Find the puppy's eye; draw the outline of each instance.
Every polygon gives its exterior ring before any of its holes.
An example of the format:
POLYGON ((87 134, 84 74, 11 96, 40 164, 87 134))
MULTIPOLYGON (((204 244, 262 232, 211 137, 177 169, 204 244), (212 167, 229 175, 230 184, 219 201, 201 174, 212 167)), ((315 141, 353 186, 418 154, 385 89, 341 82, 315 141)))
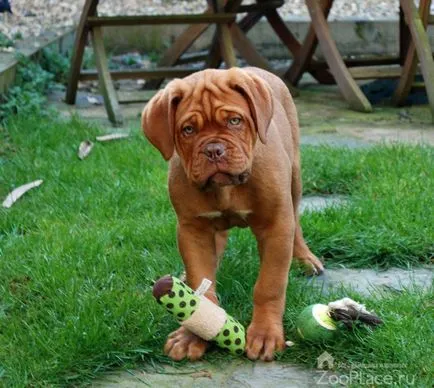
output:
POLYGON ((184 126, 182 130, 183 134, 188 135, 190 135, 194 133, 194 128, 191 126, 184 126))
POLYGON ((241 122, 241 118, 236 117, 232 117, 234 118, 229 119, 229 124, 234 125, 232 126, 236 126, 240 124, 241 122))

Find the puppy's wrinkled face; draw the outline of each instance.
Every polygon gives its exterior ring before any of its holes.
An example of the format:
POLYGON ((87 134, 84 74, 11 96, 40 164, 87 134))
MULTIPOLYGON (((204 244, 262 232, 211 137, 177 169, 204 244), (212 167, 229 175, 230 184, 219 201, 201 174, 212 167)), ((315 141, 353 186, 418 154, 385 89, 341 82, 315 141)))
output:
POLYGON ((189 97, 183 98, 177 107, 175 117, 174 139, 176 151, 180 157, 188 178, 193 183, 203 189, 211 188, 216 185, 218 186, 240 184, 245 183, 249 176, 252 163, 252 150, 257 136, 248 102, 240 93, 232 89, 218 90, 218 95, 213 89, 208 89, 202 85, 192 86, 192 93, 188 93, 189 97), (193 90, 201 87, 203 90, 193 90))
POLYGON ((142 115, 142 125, 145 135, 155 147, 159 149, 164 158, 169 161, 176 150, 190 182, 202 189, 211 189, 216 186, 244 184, 249 179, 253 156, 253 148, 258 137, 265 144, 268 129, 273 113, 273 101, 270 88, 264 80, 249 72, 238 68, 234 68, 227 70, 206 70, 195 73, 183 79, 174 80, 154 96, 145 108, 142 115))

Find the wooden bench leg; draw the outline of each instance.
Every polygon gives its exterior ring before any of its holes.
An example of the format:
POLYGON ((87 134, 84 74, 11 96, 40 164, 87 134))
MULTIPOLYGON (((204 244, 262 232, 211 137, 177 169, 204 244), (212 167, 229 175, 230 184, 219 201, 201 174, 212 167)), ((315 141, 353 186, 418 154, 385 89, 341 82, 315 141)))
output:
POLYGON ((86 21, 89 16, 95 16, 99 0, 87 0, 84 6, 76 33, 74 48, 71 59, 70 71, 69 76, 65 100, 69 104, 74 104, 76 99, 77 90, 80 73, 83 57, 85 47, 89 30, 86 26, 86 21))
POLYGON ((325 58, 340 90, 352 109, 363 112, 372 112, 372 107, 366 97, 362 92, 352 77, 340 55, 331 35, 323 12, 317 0, 306 0, 306 4, 311 17, 313 27, 325 58))
POLYGON ((301 77, 305 68, 319 83, 330 84, 334 84, 335 82, 329 71, 324 69, 314 70, 308 69, 309 62, 315 63, 315 59, 311 59, 313 55, 314 47, 308 61, 304 54, 305 46, 316 45, 311 39, 316 37, 311 27, 304 44, 302 46, 287 27, 285 23, 276 10, 270 10, 265 15, 272 28, 291 53, 294 61, 292 65, 285 74, 283 78, 289 80, 294 85, 296 85, 301 77), (303 71, 299 71, 302 66, 303 71), (303 60, 303 64, 299 63, 303 60))
POLYGON ((427 93, 432 116, 434 123, 434 63, 431 48, 426 30, 430 13, 430 5, 431 1, 427 0, 421 0, 418 13, 412 0, 410 1, 400 1, 403 12, 411 33, 412 39, 407 54, 399 83, 394 96, 394 102, 399 105, 403 104, 411 89, 417 67, 418 57, 420 62, 425 86, 427 93))
POLYGON ((424 25, 414 4, 413 0, 400 0, 400 4, 402 8, 412 36, 412 42, 415 46, 416 51, 418 56, 429 102, 433 123, 434 121, 434 62, 430 43, 424 25))
POLYGON ((104 45, 102 31, 101 27, 93 27, 91 32, 96 64, 98 70, 99 86, 104 99, 104 101, 108 116, 111 122, 116 125, 122 124, 123 120, 114 86, 111 77, 108 66, 108 61, 105 50, 104 45))

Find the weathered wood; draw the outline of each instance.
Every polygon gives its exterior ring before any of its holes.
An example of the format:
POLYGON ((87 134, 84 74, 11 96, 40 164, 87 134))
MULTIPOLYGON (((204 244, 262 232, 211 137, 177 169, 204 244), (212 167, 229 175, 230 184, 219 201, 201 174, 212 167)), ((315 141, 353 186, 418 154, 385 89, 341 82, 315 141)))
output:
POLYGON ((226 25, 217 25, 217 31, 220 43, 220 52, 223 59, 227 66, 228 67, 233 67, 237 65, 237 62, 234 50, 233 45, 232 39, 229 27, 226 25))
MULTIPOLYGON (((302 45, 298 50, 297 55, 294 56, 293 62, 284 77, 288 79, 292 84, 297 85, 303 74, 312 62, 312 58, 318 44, 318 39, 317 34, 313 26, 314 22, 312 17, 312 22, 307 33, 302 45)), ((330 11, 333 1, 334 0, 325 0, 321 2, 321 6, 315 2, 316 12, 326 20, 330 11)))
POLYGON ((340 90, 352 109, 363 112, 372 112, 372 107, 371 105, 354 80, 351 76, 342 59, 330 33, 323 11, 316 0, 306 0, 306 4, 312 20, 312 24, 325 58, 330 67, 330 70, 333 75, 340 90))
POLYGON ((405 62, 410 44, 411 40, 410 32, 405 20, 404 14, 401 7, 399 7, 399 54, 400 62, 401 66, 403 66, 405 62))
POLYGON ((93 17, 89 17, 87 20, 87 25, 91 27, 98 26, 110 27, 119 26, 144 25, 179 24, 202 24, 206 23, 221 24, 225 24, 234 21, 236 17, 236 13, 216 13, 210 14, 205 13, 201 14, 171 15, 149 15, 127 16, 115 16, 93 17))
POLYGON ((413 1, 404 0, 400 0, 400 4, 403 10, 405 18, 410 30, 412 38, 412 42, 414 43, 419 60, 429 102, 433 123, 434 121, 434 63, 430 44, 426 30, 413 1))
POLYGON ((262 18, 263 14, 264 13, 258 12, 254 12, 248 14, 238 23, 242 31, 246 33, 262 18))
MULTIPOLYGON (((413 87, 413 82, 417 69, 418 60, 416 54, 416 48, 414 43, 411 39, 410 32, 406 24, 406 30, 409 34, 407 40, 409 41, 402 68, 402 73, 392 99, 393 103, 399 106, 404 104, 408 95, 413 87)), ((428 18, 430 10, 430 1, 425 0, 421 0, 419 4, 419 13, 425 29, 427 26, 428 18)), ((404 20, 404 16, 401 6, 400 11, 404 20)))
MULTIPOLYGON (((184 30, 182 34, 175 40, 167 50, 161 59, 158 64, 159 67, 172 66, 178 63, 180 58, 193 44, 210 26, 210 24, 193 24, 184 30)), ((163 77, 159 79, 153 79, 146 82, 144 86, 144 90, 149 90, 158 89, 164 81, 163 77)), ((203 14, 212 14, 212 9, 209 7, 203 14)))
MULTIPOLYGON (((159 68, 146 70, 142 69, 120 70, 114 70, 110 71, 110 75, 113 80, 128 79, 154 79, 167 78, 184 77, 197 71, 197 68, 175 67, 161 67, 159 68)), ((91 70, 86 70, 81 72, 80 77, 79 76, 80 81, 86 81, 98 79, 98 72, 91 70)))
POLYGON ((98 3, 98 0, 86 0, 81 16, 79 24, 77 28, 74 49, 72 53, 70 69, 65 101, 69 104, 75 104, 78 82, 84 51, 89 30, 86 22, 88 17, 91 16, 96 15, 96 11, 98 3))
MULTIPOLYGON (((376 57, 372 57, 352 59, 344 59, 345 65, 349 68, 353 67, 374 66, 381 66, 399 64, 399 57, 395 56, 380 56, 376 57)), ((309 67, 309 71, 311 70, 328 69, 328 64, 324 61, 313 61, 309 67)))
POLYGON ((233 41, 236 49, 241 55, 250 65, 259 67, 272 72, 272 67, 266 58, 261 55, 255 48, 251 42, 239 27, 237 24, 233 24, 230 29, 233 41))
MULTIPOLYGON (((236 58, 229 24, 221 24, 217 26, 217 31, 213 41, 213 46, 217 45, 219 46, 220 54, 226 64, 227 68, 237 66, 237 62, 236 58)), ((212 0, 215 12, 222 12, 228 10, 229 8, 234 9, 238 8, 242 0, 212 0)), ((218 57, 213 51, 213 55, 216 59, 218 57)))
MULTIPOLYGON (((268 21, 275 32, 281 40, 291 53, 294 59, 298 58, 301 54, 302 46, 288 28, 278 13, 274 10, 275 11, 270 11, 265 14, 268 21)), ((325 84, 334 84, 334 79, 326 68, 324 69, 314 70, 309 67, 309 71, 314 78, 318 80, 318 82, 325 84)), ((288 78, 284 74, 283 78, 287 79, 291 82, 290 78, 288 78)), ((310 63, 314 63, 316 62, 313 58, 310 63)))
POLYGON ((401 74, 401 69, 399 65, 393 65, 391 66, 373 66, 353 67, 348 69, 350 73, 353 78, 358 80, 375 79, 388 79, 399 78, 401 74))
POLYGON ((95 56, 95 60, 98 71, 99 86, 104 99, 104 101, 108 116, 111 122, 116 125, 122 125, 123 119, 117 99, 116 93, 110 74, 108 67, 108 61, 104 46, 102 31, 100 27, 94 27, 91 32, 92 39, 95 56))

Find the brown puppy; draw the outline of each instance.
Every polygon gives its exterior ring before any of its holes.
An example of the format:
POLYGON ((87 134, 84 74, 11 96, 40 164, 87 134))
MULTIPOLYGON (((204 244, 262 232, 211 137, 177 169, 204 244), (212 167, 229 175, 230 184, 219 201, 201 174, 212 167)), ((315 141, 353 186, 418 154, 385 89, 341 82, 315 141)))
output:
MULTIPOLYGON (((322 264, 310 251, 303 238, 297 210, 301 196, 301 185, 299 147, 299 130, 296 109, 286 86, 277 76, 256 68, 234 68, 227 70, 205 70, 182 79, 173 80, 149 102, 142 114, 142 125, 145 135, 170 163, 169 180, 170 197, 178 218, 177 234, 179 249, 184 262, 188 284, 195 289, 205 277, 215 282, 219 258, 225 247, 228 229, 234 226, 250 227, 257 239, 261 262, 260 271, 254 290, 254 307, 252 321, 247 332, 247 356, 252 359, 272 360, 274 351, 283 349, 285 345, 282 321, 289 268, 293 255, 317 273, 324 271, 322 264)), ((193 359, 201 358, 206 349, 207 343, 181 327, 170 335, 165 347, 166 354, 177 360, 187 357, 193 359)), ((215 288, 211 288, 206 295, 216 303, 215 288)))

